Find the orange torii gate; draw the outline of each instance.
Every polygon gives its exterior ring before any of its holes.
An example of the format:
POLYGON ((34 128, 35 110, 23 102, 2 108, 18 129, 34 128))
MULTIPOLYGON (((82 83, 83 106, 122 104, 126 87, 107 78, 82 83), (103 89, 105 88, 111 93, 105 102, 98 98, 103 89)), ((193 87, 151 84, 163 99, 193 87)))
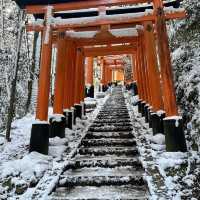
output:
MULTIPOLYGON (((183 9, 164 9, 168 4, 160 0, 152 0, 153 5, 151 11, 146 12, 146 10, 139 15, 120 13, 120 19, 118 14, 110 16, 106 15, 106 10, 108 6, 141 3, 149 3, 149 0, 87 0, 87 4, 83 1, 68 1, 65 3, 57 1, 40 1, 39 5, 36 1, 30 0, 25 3, 18 3, 29 14, 33 14, 39 19, 42 15, 43 20, 38 21, 34 24, 27 24, 27 31, 42 31, 42 44, 37 108, 36 113, 36 118, 38 122, 33 124, 32 129, 30 147, 30 151, 36 151, 47 154, 48 152, 49 126, 48 119, 48 106, 50 82, 50 70, 51 64, 52 44, 56 42, 58 50, 56 68, 55 94, 54 101, 54 116, 50 119, 51 125, 51 136, 55 136, 56 131, 60 137, 64 137, 64 128, 66 124, 70 128, 73 121, 73 112, 80 118, 82 115, 84 96, 84 63, 85 57, 105 56, 110 55, 128 54, 132 55, 134 76, 134 80, 137 82, 139 97, 140 99, 139 104, 140 110, 146 117, 155 131, 162 130, 164 125, 164 132, 166 136, 166 146, 168 151, 186 151, 186 147, 185 140, 182 128, 182 119, 178 115, 173 80, 168 39, 165 20, 185 18, 186 14, 183 9), (86 20, 85 17, 74 19, 58 19, 52 16, 60 15, 60 11, 85 9, 87 8, 97 8, 99 15, 86 20), (137 25, 141 26, 137 28, 136 34, 119 36, 116 30, 129 28, 137 25), (82 31, 97 32, 88 38, 80 37, 73 37, 73 34, 82 31), (70 30, 74 31, 70 36, 65 33, 70 30), (159 63, 157 59, 157 53, 159 58, 159 63), (163 118, 165 114, 166 118, 163 118)), ((104 74, 102 78, 103 83, 106 83, 105 73, 106 69, 102 59, 101 63, 104 74)))

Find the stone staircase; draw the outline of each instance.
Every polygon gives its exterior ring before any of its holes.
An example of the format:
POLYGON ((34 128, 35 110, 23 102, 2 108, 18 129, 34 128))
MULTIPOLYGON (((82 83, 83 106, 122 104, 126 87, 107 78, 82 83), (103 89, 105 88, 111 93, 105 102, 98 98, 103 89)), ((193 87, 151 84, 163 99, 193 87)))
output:
POLYGON ((132 133, 132 127, 122 91, 120 87, 116 87, 100 112, 94 122, 90 127, 85 137, 82 141, 81 145, 76 156, 73 158, 63 174, 61 175, 58 186, 51 196, 52 199, 69 199, 71 200, 102 199, 141 200, 147 199, 147 188, 146 183, 143 178, 143 174, 144 172, 141 164, 138 158, 138 152, 135 139, 132 133))

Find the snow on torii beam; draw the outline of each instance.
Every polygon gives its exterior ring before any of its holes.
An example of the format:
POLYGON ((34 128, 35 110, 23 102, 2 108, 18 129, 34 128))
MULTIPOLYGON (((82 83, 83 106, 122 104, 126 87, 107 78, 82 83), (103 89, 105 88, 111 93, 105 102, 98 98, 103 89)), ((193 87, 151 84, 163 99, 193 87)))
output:
POLYGON ((99 38, 100 39, 92 38, 86 38, 88 39, 82 38, 68 38, 73 40, 74 40, 74 41, 78 47, 85 46, 103 45, 114 44, 132 43, 136 43, 137 41, 137 37, 135 36, 132 36, 128 37, 118 37, 117 39, 117 37, 101 39, 99 38))
MULTIPOLYGON (((92 8, 96 7, 105 6, 111 6, 133 4, 141 3, 152 2, 152 0, 91 0, 86 1, 88 2, 84 1, 69 2, 63 3, 51 4, 52 7, 53 5, 54 12, 71 10, 75 10, 92 8)), ((46 11, 46 5, 27 5, 26 7, 25 5, 26 12, 29 14, 38 14, 45 13, 46 11)), ((48 2, 47 3, 48 5, 48 2)))
POLYGON ((109 64, 111 65, 107 64, 104 66, 112 69, 124 69, 124 66, 120 64, 116 65, 109 64))
MULTIPOLYGON (((84 23, 76 21, 78 22, 75 23, 66 23, 63 21, 62 23, 56 24, 52 24, 52 29, 55 30, 61 30, 63 31, 69 29, 81 28, 88 27, 96 27, 104 25, 109 25, 130 24, 140 24, 145 21, 150 21, 155 22, 157 17, 156 14, 150 14, 146 15, 137 17, 127 17, 126 15, 119 17, 118 15, 114 15, 116 16, 116 20, 114 20, 115 18, 113 15, 112 18, 107 17, 89 17, 91 18, 90 21, 84 23)), ((182 19, 186 17, 187 16, 185 11, 176 11, 178 12, 169 13, 165 13, 165 18, 166 20, 175 19, 182 19)), ((45 26, 41 25, 28 24, 26 27, 27 31, 43 31, 44 27, 45 26)))
POLYGON ((123 65, 124 63, 125 62, 121 59, 113 59, 115 58, 111 59, 104 58, 104 61, 105 65, 123 65))
POLYGON ((120 45, 116 46, 101 47, 85 48, 84 49, 84 56, 87 57, 103 56, 112 55, 129 54, 133 53, 131 52, 136 52, 137 49, 131 45, 120 45))

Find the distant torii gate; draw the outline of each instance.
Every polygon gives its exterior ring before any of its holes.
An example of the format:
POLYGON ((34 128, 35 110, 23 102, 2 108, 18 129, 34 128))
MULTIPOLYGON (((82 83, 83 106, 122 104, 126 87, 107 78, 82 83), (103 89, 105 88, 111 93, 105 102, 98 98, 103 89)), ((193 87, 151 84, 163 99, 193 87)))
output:
MULTIPOLYGON (((37 109, 36 113, 37 123, 33 124, 32 129, 30 147, 30 151, 36 151, 47 154, 48 152, 49 129, 48 116, 48 106, 50 83, 50 72, 51 64, 52 44, 56 42, 58 51, 57 55, 55 88, 54 107, 54 115, 51 119, 51 136, 55 136, 54 128, 58 132, 60 137, 64 137, 64 126, 71 124, 74 120, 72 117, 74 107, 77 116, 81 117, 82 113, 84 97, 84 61, 85 57, 103 56, 110 55, 117 55, 123 52, 132 55, 134 79, 137 83, 140 101, 139 102, 139 111, 143 113, 155 132, 164 128, 164 133, 166 137, 166 147, 168 151, 186 151, 186 146, 182 126, 182 119, 178 115, 174 87, 168 39, 165 20, 183 18, 187 15, 183 9, 167 9, 173 2, 168 5, 161 0, 152 0, 153 5, 151 10, 147 12, 143 6, 144 12, 139 12, 126 14, 126 9, 118 9, 116 13, 120 13, 120 17, 116 14, 108 16, 106 12, 108 6, 141 3, 149 3, 149 0, 88 0, 86 4, 85 1, 68 1, 64 3, 60 1, 50 3, 46 0, 40 1, 40 5, 31 0, 24 3, 18 2, 20 6, 24 8, 28 14, 35 14, 36 18, 43 18, 35 24, 27 24, 27 31, 42 31, 42 45, 37 109), (85 9, 87 8, 96 8, 100 16, 91 17, 87 18, 83 17, 72 19, 57 19, 56 16, 66 16, 59 11, 85 9), (117 29, 121 29, 124 34, 119 36, 117 29), (84 37, 84 31, 88 31, 89 36, 84 37), (136 26, 135 30, 132 30, 132 26, 136 26), (157 59, 157 53, 159 57, 159 63, 157 59), (132 35, 128 35, 131 30, 132 35), (97 48, 95 45, 101 45, 97 48)), ((79 13, 77 15, 84 16, 83 12, 79 13)))

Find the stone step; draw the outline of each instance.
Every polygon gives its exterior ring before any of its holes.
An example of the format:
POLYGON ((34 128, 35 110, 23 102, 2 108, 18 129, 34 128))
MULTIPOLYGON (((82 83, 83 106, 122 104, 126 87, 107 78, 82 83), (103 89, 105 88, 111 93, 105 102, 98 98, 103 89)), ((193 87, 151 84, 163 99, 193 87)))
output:
POLYGON ((129 117, 129 116, 128 112, 127 114, 121 113, 109 113, 111 114, 103 113, 99 113, 97 117, 115 117, 124 118, 129 117))
POLYGON ((98 167, 87 167, 83 168, 69 169, 62 174, 62 178, 63 178, 71 176, 79 177, 82 176, 87 177, 85 176, 92 177, 98 177, 96 176, 104 177, 102 176, 107 177, 105 176, 111 177, 115 176, 117 177, 128 176, 128 177, 133 175, 139 177, 137 176, 142 176, 144 172, 142 168, 136 168, 132 166, 125 166, 121 167, 108 168, 98 167))
POLYGON ((110 158, 106 159, 104 156, 101 160, 99 157, 95 157, 91 158, 87 158, 89 159, 82 158, 76 159, 71 161, 69 165, 68 165, 66 169, 78 169, 86 167, 95 167, 110 168, 127 166, 131 167, 130 166, 134 167, 136 171, 142 169, 142 165, 138 158, 132 158, 128 157, 124 158, 108 159, 110 158))
POLYGON ((127 111, 127 107, 125 106, 120 105, 118 106, 114 106, 116 107, 105 105, 101 111, 99 112, 103 111, 107 111, 111 110, 112 111, 117 111, 115 112, 120 111, 127 111))
POLYGON ((89 127, 94 127, 109 126, 113 126, 117 127, 124 126, 133 126, 128 122, 121 122, 111 123, 107 122, 103 123, 98 123, 94 122, 92 126, 89 127))
POLYGON ((120 86, 113 89, 112 93, 102 109, 98 114, 92 125, 90 126, 86 135, 83 139, 75 157, 69 161, 69 165, 67 165, 64 172, 61 176, 56 190, 51 197, 52 199, 89 200, 112 200, 116 199, 125 200, 142 200, 147 199, 147 192, 146 183, 143 177, 144 172, 143 167, 139 159, 139 155, 132 130, 133 128, 122 91, 120 86))
POLYGON ((134 134, 133 136, 132 132, 125 132, 122 131, 118 132, 88 132, 86 136, 85 135, 85 139, 96 139, 105 138, 109 138, 128 139, 134 138, 134 134))
POLYGON ((131 131, 133 130, 132 126, 117 126, 117 127, 113 125, 114 126, 107 126, 99 127, 91 126, 89 129, 89 131, 96 132, 116 132, 127 131, 131 131))
POLYGON ((89 200, 87 199, 94 200, 143 200, 147 199, 146 187, 144 186, 126 185, 124 186, 102 186, 98 187, 92 186, 78 186, 69 188, 67 187, 61 187, 57 188, 53 195, 53 199, 77 200, 89 200))
POLYGON ((98 119, 94 121, 95 124, 100 123, 111 123, 109 124, 114 123, 130 123, 131 122, 130 119, 98 119))
POLYGON ((108 155, 112 155, 114 154, 119 156, 120 155, 130 155, 134 156, 138 154, 138 150, 136 148, 132 147, 103 147, 104 148, 100 147, 98 148, 96 147, 92 148, 80 148, 78 151, 78 152, 80 155, 84 155, 84 154, 97 156, 108 155))
POLYGON ((73 176, 69 175, 63 176, 60 177, 59 186, 59 187, 63 187, 63 186, 67 187, 78 186, 102 186, 119 185, 117 186, 123 185, 127 185, 129 184, 142 186, 145 185, 145 180, 144 182, 143 178, 141 174, 139 175, 121 176, 82 176, 84 175, 78 176, 73 176))
POLYGON ((116 119, 114 120, 121 119, 130 119, 130 116, 126 115, 128 116, 119 117, 121 116, 115 116, 117 115, 113 116, 109 116, 111 115, 105 116, 100 116, 100 115, 95 118, 97 119, 102 119, 106 120, 106 119, 110 120, 108 119, 116 119))
POLYGON ((121 113, 126 114, 128 114, 128 110, 127 109, 123 109, 123 110, 119 108, 115 110, 112 109, 108 110, 107 109, 99 111, 100 114, 111 114, 111 110, 112 112, 112 114, 123 114, 121 113))
POLYGON ((86 139, 82 140, 82 145, 86 147, 95 146, 132 146, 136 145, 136 141, 133 139, 110 139, 106 138, 108 139, 88 139, 90 140, 86 139))

